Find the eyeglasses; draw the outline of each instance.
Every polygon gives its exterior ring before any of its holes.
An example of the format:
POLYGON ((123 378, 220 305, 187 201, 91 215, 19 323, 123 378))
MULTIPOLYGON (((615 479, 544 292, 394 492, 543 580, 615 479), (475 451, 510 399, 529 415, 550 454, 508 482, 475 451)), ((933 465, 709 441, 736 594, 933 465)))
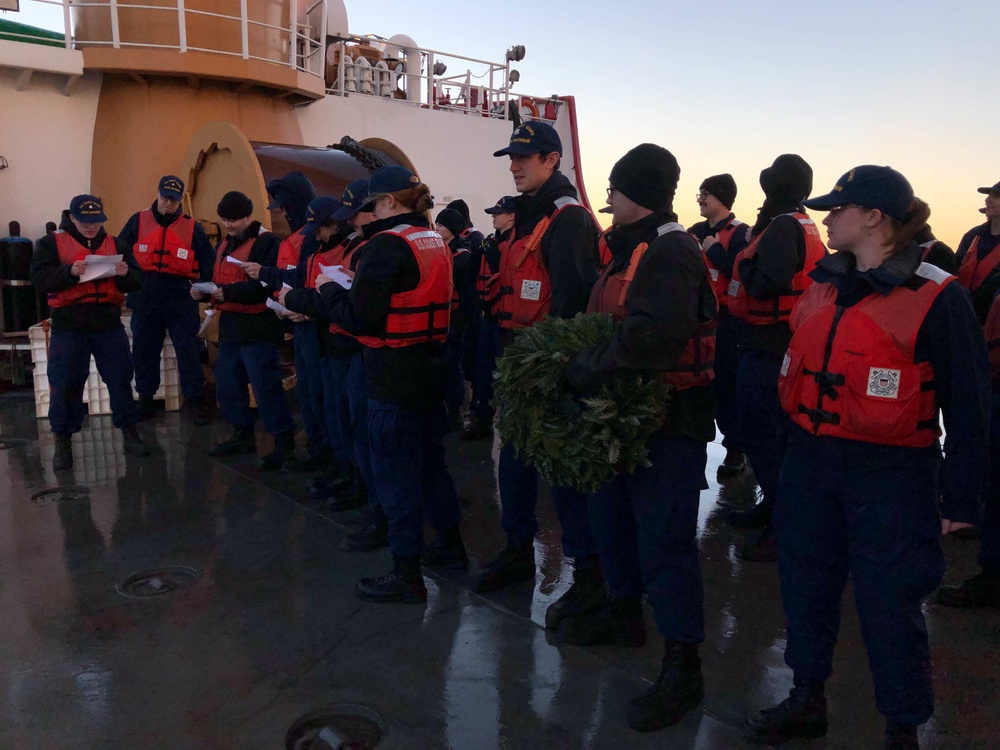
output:
POLYGON ((696 200, 701 200, 705 199, 713 194, 705 190, 701 190, 695 196, 696 200))
POLYGON ((615 191, 615 188, 611 187, 607 187, 609 188, 606 188, 607 197, 610 199, 615 191))

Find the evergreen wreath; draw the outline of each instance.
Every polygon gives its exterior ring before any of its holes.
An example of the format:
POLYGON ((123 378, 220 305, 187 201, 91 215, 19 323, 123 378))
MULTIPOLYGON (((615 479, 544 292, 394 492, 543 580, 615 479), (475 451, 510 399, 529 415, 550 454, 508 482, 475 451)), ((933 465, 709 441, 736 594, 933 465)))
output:
POLYGON ((583 350, 610 342, 620 326, 609 314, 579 314, 571 319, 548 319, 517 332, 499 360, 494 377, 494 404, 498 412, 497 427, 502 440, 512 444, 523 461, 534 466, 549 483, 591 493, 612 480, 617 473, 632 473, 638 466, 649 466, 646 442, 664 423, 670 387, 659 373, 626 373, 610 375, 596 393, 583 398, 573 395, 566 378, 568 360, 583 350))

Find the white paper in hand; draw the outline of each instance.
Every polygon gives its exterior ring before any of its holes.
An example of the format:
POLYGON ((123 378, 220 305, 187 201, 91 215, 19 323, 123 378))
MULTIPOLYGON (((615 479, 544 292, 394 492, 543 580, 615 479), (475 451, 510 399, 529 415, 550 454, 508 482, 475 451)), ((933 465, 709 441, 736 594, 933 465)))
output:
POLYGON ((209 281, 207 282, 198 282, 192 283, 192 288, 196 291, 202 294, 212 294, 220 288, 213 282, 209 281))
POLYGON ((350 274, 345 272, 344 268, 340 265, 334 266, 325 266, 320 263, 320 269, 321 275, 337 283, 342 287, 349 290, 352 286, 353 278, 350 274))
POLYGON ((291 312, 285 307, 278 302, 271 298, 268 298, 265 303, 268 308, 272 310, 280 316, 281 315, 289 314, 291 312))
POLYGON ((232 263, 239 265, 242 265, 243 262, 236 258, 231 255, 227 255, 225 258, 226 261, 232 263))
POLYGON ((115 267, 117 263, 123 260, 123 255, 117 255, 108 256, 104 255, 87 255, 84 259, 86 264, 86 268, 83 274, 78 278, 80 283, 88 282, 111 277, 117 274, 115 267))

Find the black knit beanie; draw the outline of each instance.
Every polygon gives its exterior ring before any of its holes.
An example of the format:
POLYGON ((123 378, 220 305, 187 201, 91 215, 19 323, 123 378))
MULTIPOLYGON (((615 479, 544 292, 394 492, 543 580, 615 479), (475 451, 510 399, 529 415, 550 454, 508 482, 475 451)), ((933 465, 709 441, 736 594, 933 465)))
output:
POLYGON ((466 226, 466 221, 459 211, 453 208, 445 208, 436 217, 435 222, 441 224, 451 232, 455 237, 459 236, 466 226))
POLYGON ((468 223, 471 219, 470 211, 467 203, 461 199, 456 199, 447 204, 446 208, 454 210, 458 212, 463 218, 468 223))
POLYGON ((242 193, 237 191, 230 191, 224 195, 217 207, 217 213, 222 219, 233 221, 245 218, 249 216, 253 213, 253 203, 251 199, 242 193))
POLYGON ((609 179, 611 186, 640 206, 655 211, 672 206, 680 172, 676 158, 667 149, 654 144, 644 143, 630 150, 616 162, 611 171, 609 179))
POLYGON ((813 177, 813 172, 810 166, 801 156, 794 154, 784 154, 777 157, 771 166, 761 171, 760 178, 760 185, 764 192, 766 197, 773 200, 787 200, 799 202, 807 198, 812 191, 813 177))
POLYGON ((701 183, 699 190, 704 190, 713 196, 723 204, 727 209, 731 209, 735 201, 737 194, 737 187, 734 178, 728 172, 723 174, 715 175, 708 177, 701 183))

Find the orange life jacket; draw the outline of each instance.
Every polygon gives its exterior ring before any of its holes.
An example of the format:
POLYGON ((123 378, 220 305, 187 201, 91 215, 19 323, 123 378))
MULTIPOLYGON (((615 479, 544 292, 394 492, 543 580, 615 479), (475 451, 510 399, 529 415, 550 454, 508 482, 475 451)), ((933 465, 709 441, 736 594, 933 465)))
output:
POLYGON ((419 281, 416 289, 391 294, 390 306, 382 332, 374 336, 357 336, 358 341, 369 347, 403 347, 421 343, 444 342, 448 334, 453 293, 452 268, 452 253, 440 235, 432 229, 403 224, 386 231, 405 240, 418 265, 419 281))
POLYGON ((495 235, 491 235, 484 242, 484 250, 480 259, 480 267, 476 279, 476 289, 482 303, 489 308, 492 309, 498 295, 499 273, 493 271, 487 259, 485 250, 487 242, 495 242, 501 257, 508 250, 512 232, 503 240, 497 241, 495 235))
POLYGON ((818 229, 812 219, 803 213, 796 212, 788 214, 799 222, 805 234, 805 256, 803 268, 795 274, 792 280, 792 293, 765 300, 759 300, 747 294, 739 276, 739 265, 744 259, 753 258, 757 253, 757 248, 762 237, 766 235, 767 229, 755 238, 737 257, 734 264, 733 275, 728 288, 728 306, 730 314, 751 325, 764 325, 788 321, 797 302, 803 293, 813 282, 808 276, 819 260, 826 255, 826 249, 820 237, 818 229))
POLYGON ((316 289, 316 279, 320 272, 320 265, 328 267, 339 265, 343 266, 345 261, 345 253, 349 243, 356 235, 355 232, 335 246, 325 251, 313 254, 307 261, 305 276, 305 288, 316 289))
POLYGON ((139 212, 138 241, 132 246, 136 260, 143 271, 165 273, 195 280, 199 273, 199 266, 192 244, 195 222, 191 217, 182 214, 167 227, 160 226, 150 208, 139 212))
POLYGON ((976 236, 964 256, 958 272, 958 281, 971 292, 977 290, 985 280, 1000 264, 1000 242, 981 260, 977 258, 977 250, 980 238, 976 236))
POLYGON ((940 242, 940 240, 934 239, 927 242, 919 244, 921 248, 923 248, 921 256, 921 261, 925 262, 932 249, 940 242))
MULTIPOLYGON (((699 321, 694 334, 685 347, 674 366, 663 374, 665 379, 680 391, 709 384, 714 377, 713 369, 715 353, 715 329, 717 324, 715 320, 699 321)), ((648 243, 640 243, 632 252, 628 266, 622 271, 615 273, 610 265, 606 268, 592 290, 587 311, 611 314, 617 321, 626 318, 626 304, 629 287, 648 247, 648 243)), ((675 221, 658 227, 658 236, 674 231, 685 232, 684 228, 675 221)))
POLYGON ((1000 380, 1000 297, 995 296, 984 326, 984 334, 986 341, 993 378, 1000 380))
MULTIPOLYGON (((327 259, 321 261, 324 266, 339 265, 350 269, 353 263, 355 266, 354 259, 367 240, 362 240, 352 247, 349 246, 357 238, 359 233, 355 232, 350 235, 339 245, 331 250, 327 259)), ((353 337, 355 336, 335 323, 331 323, 328 330, 334 334, 340 334, 353 337)), ((314 286, 319 270, 318 265, 313 272, 308 273, 314 286)))
POLYGON ((279 270, 293 270, 298 267, 301 256, 301 249, 305 240, 305 236, 298 231, 294 231, 280 243, 276 265, 279 270))
POLYGON ((610 264, 613 254, 606 240, 608 233, 613 229, 610 228, 601 233, 599 241, 599 261, 602 271, 610 264))
MULTIPOLYGON (((227 255, 225 251, 229 248, 230 238, 226 237, 218 249, 215 262, 213 280, 220 287, 230 284, 252 281, 241 266, 226 260, 227 257, 232 257, 242 262, 247 262, 252 248, 257 238, 267 232, 262 227, 258 236, 247 238, 239 247, 227 255)), ((227 312, 236 312, 256 314, 269 311, 265 303, 247 303, 221 302, 215 301, 212 305, 215 309, 227 312)))
POLYGON ((874 293, 849 308, 836 305, 837 290, 831 283, 813 284, 802 296, 790 323, 794 333, 781 367, 778 386, 782 406, 796 424, 815 435, 836 437, 865 442, 908 447, 927 447, 940 436, 933 369, 929 362, 913 362, 917 335, 936 297, 956 278, 927 263, 921 264, 915 275, 928 280, 916 289, 900 286, 886 295, 874 293))
MULTIPOLYGON (((710 283, 721 314, 726 314, 728 310, 728 290, 732 278, 719 268, 709 259, 707 254, 703 252, 702 254, 709 273, 710 283)), ((738 231, 746 231, 746 225, 735 218, 729 222, 717 233, 718 241, 727 251, 733 236, 738 231)))
POLYGON ((511 242, 507 251, 501 255, 500 269, 497 282, 499 287, 494 309, 499 326, 504 329, 515 329, 527 327, 542 320, 550 308, 552 290, 548 272, 543 263, 540 244, 550 225, 560 213, 568 208, 581 205, 577 200, 567 197, 555 200, 555 211, 538 222, 532 232, 526 237, 516 238, 512 229, 511 242))
MULTIPOLYGON (((114 304, 120 306, 125 303, 125 294, 118 289, 114 277, 79 283, 61 291, 48 294, 48 306, 56 308, 77 304, 114 304)), ((66 231, 56 231, 55 236, 60 265, 71 265, 78 260, 82 260, 92 253, 66 231)), ((110 235, 106 235, 101 245, 93 254, 97 255, 112 256, 118 254, 114 238, 110 235)))

